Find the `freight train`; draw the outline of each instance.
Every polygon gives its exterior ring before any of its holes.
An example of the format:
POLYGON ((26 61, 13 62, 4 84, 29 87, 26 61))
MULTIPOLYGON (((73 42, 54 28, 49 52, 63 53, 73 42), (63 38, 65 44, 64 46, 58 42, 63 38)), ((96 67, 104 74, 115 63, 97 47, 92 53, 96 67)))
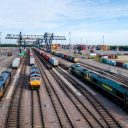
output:
POLYGON ((76 57, 74 57, 70 55, 65 54, 60 52, 54 51, 50 52, 54 55, 62 58, 70 61, 74 63, 80 62, 78 61, 80 60, 76 57))
POLYGON ((0 75, 0 99, 2 97, 5 91, 5 90, 9 84, 11 80, 11 72, 9 71, 3 71, 0 75))
POLYGON ((112 60, 104 58, 103 58, 99 61, 102 63, 103 63, 115 66, 128 69, 128 63, 124 63, 119 61, 112 60))
POLYGON ((59 64, 59 62, 57 58, 53 57, 49 54, 43 51, 38 49, 34 49, 37 53, 41 55, 44 59, 54 66, 58 66, 59 64))
POLYGON ((36 66, 31 66, 30 69, 30 80, 29 84, 31 89, 39 89, 41 84, 41 78, 39 70, 36 66))
POLYGON ((91 83, 91 85, 94 85, 94 87, 98 87, 99 88, 107 94, 111 95, 114 99, 115 98, 124 103, 125 107, 128 107, 128 87, 123 84, 109 78, 103 76, 95 72, 89 70, 83 67, 79 64, 73 64, 72 66, 71 64, 70 70, 72 74, 85 81, 91 83))

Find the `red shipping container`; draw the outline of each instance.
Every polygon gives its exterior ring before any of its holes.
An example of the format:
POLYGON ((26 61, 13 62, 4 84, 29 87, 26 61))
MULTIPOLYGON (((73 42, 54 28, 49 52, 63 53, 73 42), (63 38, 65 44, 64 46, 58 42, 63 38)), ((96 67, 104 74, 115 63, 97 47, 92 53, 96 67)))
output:
POLYGON ((123 67, 123 64, 125 63, 117 61, 116 64, 116 66, 121 67, 123 67))
POLYGON ((48 61, 50 57, 50 55, 45 54, 44 58, 48 61))
POLYGON ((44 54, 45 53, 41 52, 41 55, 44 56, 44 54))
POLYGON ((67 59, 68 55, 64 54, 64 59, 67 59))
POLYGON ((83 47, 82 50, 86 50, 86 47, 83 47))
POLYGON ((33 56, 33 54, 34 53, 30 52, 30 56, 33 56))

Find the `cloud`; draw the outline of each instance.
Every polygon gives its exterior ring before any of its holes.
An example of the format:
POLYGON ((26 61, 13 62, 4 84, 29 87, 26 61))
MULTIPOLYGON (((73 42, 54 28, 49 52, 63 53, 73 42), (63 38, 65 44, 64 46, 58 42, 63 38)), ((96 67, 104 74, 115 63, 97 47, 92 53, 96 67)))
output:
POLYGON ((64 34, 66 34, 68 38, 68 32, 70 31, 73 33, 77 33, 76 35, 72 37, 74 41, 79 39, 82 35, 80 34, 84 33, 88 33, 90 34, 86 34, 90 40, 92 37, 94 41, 97 40, 98 42, 97 35, 99 39, 103 32, 104 33, 108 36, 110 32, 112 36, 113 34, 113 38, 109 36, 107 37, 111 40, 115 40, 114 35, 114 33, 121 34, 120 37, 123 41, 125 39, 124 43, 128 42, 126 38, 124 38, 125 33, 127 30, 120 33, 119 31, 121 30, 125 30, 128 26, 127 21, 128 23, 128 2, 125 0, 117 0, 119 1, 111 0, 57 0, 47 0, 49 1, 43 0, 24 0, 20 1, 14 0, 5 0, 1 2, 0 7, 0 26, 1 30, 0 31, 2 31, 6 33, 10 32, 11 33, 16 33, 20 31, 22 31, 25 33, 42 33, 42 34, 46 31, 54 32, 64 34))

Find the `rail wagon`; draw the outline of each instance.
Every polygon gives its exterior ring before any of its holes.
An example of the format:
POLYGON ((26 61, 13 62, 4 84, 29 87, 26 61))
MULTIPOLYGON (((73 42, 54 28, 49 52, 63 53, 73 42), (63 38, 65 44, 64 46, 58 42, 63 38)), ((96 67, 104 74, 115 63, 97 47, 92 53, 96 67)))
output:
POLYGON ((45 52, 38 49, 34 49, 37 53, 41 55, 44 59, 54 66, 58 66, 59 62, 57 58, 53 57, 49 54, 45 52))
POLYGON ((65 54, 60 52, 55 51, 53 52, 52 53, 52 54, 65 59, 70 61, 74 63, 80 62, 78 61, 80 60, 76 57, 74 57, 70 55, 65 54))
POLYGON ((74 57, 70 55, 68 55, 67 58, 69 61, 76 63, 79 61, 77 57, 74 57))
POLYGON ((31 56, 29 57, 33 57, 33 53, 31 51, 29 55, 31 56))
POLYGON ((11 72, 9 71, 3 71, 0 75, 0 99, 2 97, 4 93, 6 88, 9 84, 11 80, 11 72))
POLYGON ((59 60, 53 57, 51 57, 50 56, 49 61, 53 66, 58 66, 59 62, 57 61, 59 60))
POLYGON ((114 80, 113 80, 110 78, 102 76, 102 75, 95 72, 89 70, 85 68, 78 64, 75 64, 71 65, 70 69, 71 73, 75 75, 77 77, 91 83, 96 87, 98 87, 103 90, 108 94, 109 94, 115 98, 116 98, 120 101, 124 103, 124 105, 128 107, 128 87, 127 87, 123 84, 114 80))
POLYGON ((18 68, 20 64, 20 58, 15 58, 12 63, 12 68, 18 68))
POLYGON ((31 89, 39 89, 41 84, 41 76, 38 68, 34 66, 33 65, 30 69, 30 80, 29 84, 31 89))
POLYGON ((30 66, 35 64, 35 58, 34 57, 30 57, 30 66))

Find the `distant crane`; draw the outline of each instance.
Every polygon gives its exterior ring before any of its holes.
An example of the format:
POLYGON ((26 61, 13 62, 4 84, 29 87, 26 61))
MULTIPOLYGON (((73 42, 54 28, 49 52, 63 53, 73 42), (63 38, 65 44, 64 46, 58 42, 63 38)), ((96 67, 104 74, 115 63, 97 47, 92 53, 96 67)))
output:
POLYGON ((65 36, 54 36, 54 33, 49 33, 47 32, 43 34, 45 35, 23 35, 22 36, 21 31, 19 35, 13 34, 7 34, 6 39, 17 39, 18 43, 20 47, 20 53, 21 51, 21 50, 23 39, 27 40, 26 39, 36 40, 36 42, 40 48, 40 44, 42 44, 44 40, 45 46, 47 51, 51 51, 52 40, 66 40, 65 36))

